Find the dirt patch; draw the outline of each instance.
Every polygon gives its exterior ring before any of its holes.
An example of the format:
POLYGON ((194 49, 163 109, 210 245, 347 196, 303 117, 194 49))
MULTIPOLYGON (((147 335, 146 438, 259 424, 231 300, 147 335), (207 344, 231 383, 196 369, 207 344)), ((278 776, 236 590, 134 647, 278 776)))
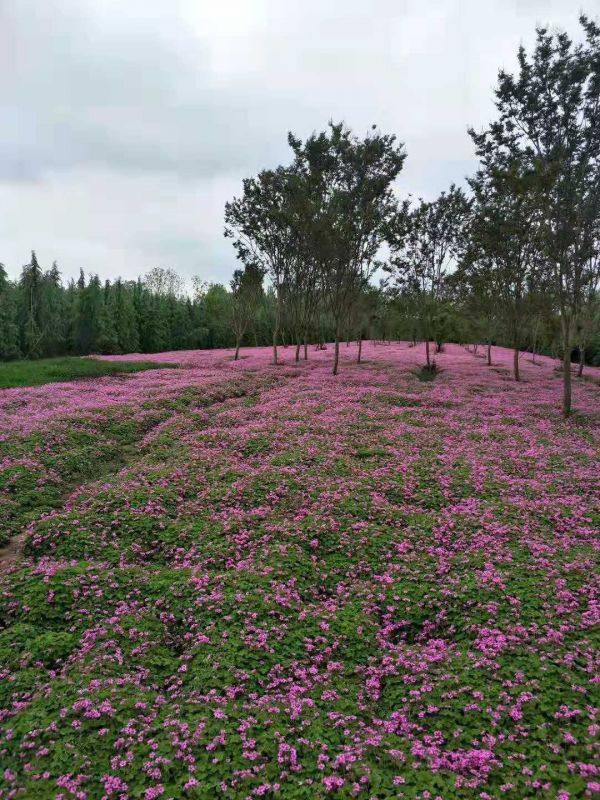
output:
POLYGON ((26 532, 21 532, 12 538, 5 547, 0 548, 0 574, 7 572, 19 560, 26 537, 26 532))

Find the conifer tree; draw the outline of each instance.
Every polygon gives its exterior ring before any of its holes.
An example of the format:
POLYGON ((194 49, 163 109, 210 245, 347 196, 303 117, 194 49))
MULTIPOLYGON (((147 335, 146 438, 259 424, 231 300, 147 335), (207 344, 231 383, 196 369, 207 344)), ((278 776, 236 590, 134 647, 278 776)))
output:
POLYGON ((0 263, 0 360, 5 360, 17 358, 20 355, 17 319, 16 292, 13 286, 8 280, 6 271, 4 265, 0 263))

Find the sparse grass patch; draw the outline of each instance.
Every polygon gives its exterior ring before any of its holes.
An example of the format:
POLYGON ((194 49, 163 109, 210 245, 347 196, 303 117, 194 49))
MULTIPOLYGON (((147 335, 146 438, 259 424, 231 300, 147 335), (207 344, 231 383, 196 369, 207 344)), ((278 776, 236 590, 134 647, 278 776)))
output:
POLYGON ((413 371, 413 373, 420 381, 425 382, 429 382, 434 380, 442 371, 436 364, 434 360, 430 365, 425 365, 416 370, 413 371))
POLYGON ((89 378, 100 378, 108 375, 129 374, 154 369, 177 368, 176 364, 147 361, 113 361, 82 357, 61 357, 57 358, 34 360, 25 360, 9 362, 0 362, 0 389, 41 385, 50 383, 65 382, 89 378))

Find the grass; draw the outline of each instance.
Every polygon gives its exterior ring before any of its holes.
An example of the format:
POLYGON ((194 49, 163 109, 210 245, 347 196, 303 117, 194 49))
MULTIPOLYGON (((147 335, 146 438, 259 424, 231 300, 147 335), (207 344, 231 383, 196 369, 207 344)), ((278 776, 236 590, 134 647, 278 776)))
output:
POLYGON ((169 363, 113 361, 108 361, 77 357, 61 357, 48 359, 5 362, 0 364, 0 389, 40 385, 50 383, 71 381, 86 378, 94 378, 121 373, 132 373, 150 369, 171 368, 177 366, 169 363))
POLYGON ((436 364, 434 360, 431 364, 422 366, 422 367, 414 371, 414 373, 419 380, 423 382, 427 382, 432 381, 436 378, 441 371, 436 364))

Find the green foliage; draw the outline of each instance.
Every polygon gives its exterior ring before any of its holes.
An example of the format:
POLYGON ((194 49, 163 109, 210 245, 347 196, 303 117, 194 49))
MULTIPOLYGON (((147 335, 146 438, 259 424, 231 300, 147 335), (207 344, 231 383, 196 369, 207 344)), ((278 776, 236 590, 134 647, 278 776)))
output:
POLYGON ((17 322, 17 307, 15 293, 7 279, 7 275, 4 266, 0 263, 0 359, 9 359, 18 357, 20 353, 19 340, 19 330, 17 322))
POLYGON ((249 300, 241 331, 231 324, 236 308, 235 295, 220 284, 202 285, 191 298, 181 293, 181 279, 171 270, 154 269, 143 279, 125 281, 119 278, 102 284, 97 275, 87 276, 81 271, 78 280, 63 284, 57 264, 43 272, 34 251, 17 282, 9 280, 4 266, 0 264, 0 362, 20 358, 35 359, 69 355, 110 354, 235 346, 237 340, 245 344, 267 344, 271 337, 273 295, 263 293, 261 272, 253 276, 243 294, 249 300))
MULTIPOLYGON (((551 32, 539 26, 534 47, 529 54, 523 46, 519 49, 517 74, 500 71, 495 96, 497 119, 483 132, 470 131, 481 165, 472 183, 478 208, 473 233, 480 252, 475 261, 487 274, 482 283, 495 286, 496 300, 501 304, 515 349, 523 336, 526 292, 533 287, 560 318, 559 351, 563 358, 563 412, 566 417, 571 412, 571 364, 573 346, 585 347, 590 336, 582 332, 587 303, 594 297, 600 274, 599 246, 600 198, 598 187, 600 180, 600 127, 597 120, 600 89, 600 27, 582 14, 582 42, 574 43, 565 32, 551 32)), ((515 360, 515 376, 518 380, 518 364, 515 360)))
MULTIPOLYGON (((426 341, 434 340, 441 346, 453 332, 447 294, 447 274, 464 235, 464 227, 469 217, 470 203, 461 189, 452 184, 447 193, 443 191, 433 203, 420 200, 413 208, 408 200, 399 207, 387 226, 387 236, 391 250, 390 265, 385 269, 393 275, 395 292, 402 298, 405 311, 413 318, 415 334, 426 341)), ((427 349, 427 367, 431 363, 427 349)))

